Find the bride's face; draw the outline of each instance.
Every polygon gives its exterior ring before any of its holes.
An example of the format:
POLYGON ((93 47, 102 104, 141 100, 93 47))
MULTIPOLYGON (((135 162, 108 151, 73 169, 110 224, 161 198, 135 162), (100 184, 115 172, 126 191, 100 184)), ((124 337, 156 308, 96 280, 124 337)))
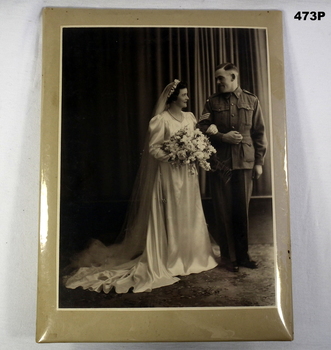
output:
POLYGON ((183 89, 181 89, 178 96, 176 101, 174 101, 174 104, 181 108, 183 108, 187 107, 187 103, 189 99, 188 94, 187 88, 183 89))

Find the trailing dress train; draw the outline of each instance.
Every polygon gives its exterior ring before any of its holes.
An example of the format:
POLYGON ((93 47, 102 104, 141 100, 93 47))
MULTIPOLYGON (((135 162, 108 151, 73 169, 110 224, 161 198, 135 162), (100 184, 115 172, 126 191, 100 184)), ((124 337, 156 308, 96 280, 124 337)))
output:
POLYGON ((166 110, 151 119, 149 126, 149 156, 155 163, 155 169, 148 206, 142 214, 138 215, 131 228, 132 234, 121 243, 113 245, 107 247, 97 240, 86 250, 82 252, 78 264, 78 269, 71 275, 65 278, 65 287, 73 289, 79 287, 98 292, 103 291, 107 294, 113 287, 117 293, 125 293, 131 290, 136 293, 141 292, 147 292, 153 289, 173 284, 179 280, 178 276, 182 276, 209 270, 217 266, 216 255, 213 249, 203 211, 197 172, 193 176, 188 170, 188 166, 174 166, 168 162, 168 157, 161 148, 162 144, 180 129, 187 127, 189 131, 195 130, 196 120, 193 114, 189 112, 183 112, 184 117, 182 123, 175 119, 166 110), (135 237, 134 230, 144 230, 143 239, 135 237))

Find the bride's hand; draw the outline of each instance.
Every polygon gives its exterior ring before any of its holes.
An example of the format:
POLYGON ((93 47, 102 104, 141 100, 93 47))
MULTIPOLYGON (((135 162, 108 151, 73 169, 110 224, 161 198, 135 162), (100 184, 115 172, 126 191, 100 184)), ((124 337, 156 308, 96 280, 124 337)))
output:
POLYGON ((213 135, 218 133, 218 129, 216 125, 215 124, 211 124, 206 131, 207 134, 213 135))

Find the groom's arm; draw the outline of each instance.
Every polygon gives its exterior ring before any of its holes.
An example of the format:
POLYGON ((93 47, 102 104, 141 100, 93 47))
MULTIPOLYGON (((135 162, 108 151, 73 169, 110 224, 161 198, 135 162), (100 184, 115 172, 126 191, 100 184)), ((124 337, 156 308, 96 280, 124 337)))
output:
POLYGON ((207 99, 202 114, 199 118, 199 123, 198 121, 197 127, 204 133, 208 135, 213 145, 217 144, 222 143, 222 139, 224 134, 218 131, 216 126, 213 122, 213 113, 211 105, 210 99, 207 99))

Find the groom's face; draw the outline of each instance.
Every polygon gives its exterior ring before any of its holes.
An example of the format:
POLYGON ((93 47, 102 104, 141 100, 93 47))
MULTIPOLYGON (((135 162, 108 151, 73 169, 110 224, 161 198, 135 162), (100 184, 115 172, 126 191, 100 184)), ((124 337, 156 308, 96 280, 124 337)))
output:
POLYGON ((217 88, 217 92, 224 93, 233 92, 237 87, 237 80, 235 74, 231 71, 227 71, 222 68, 220 69, 219 69, 215 72, 215 76, 217 88))

